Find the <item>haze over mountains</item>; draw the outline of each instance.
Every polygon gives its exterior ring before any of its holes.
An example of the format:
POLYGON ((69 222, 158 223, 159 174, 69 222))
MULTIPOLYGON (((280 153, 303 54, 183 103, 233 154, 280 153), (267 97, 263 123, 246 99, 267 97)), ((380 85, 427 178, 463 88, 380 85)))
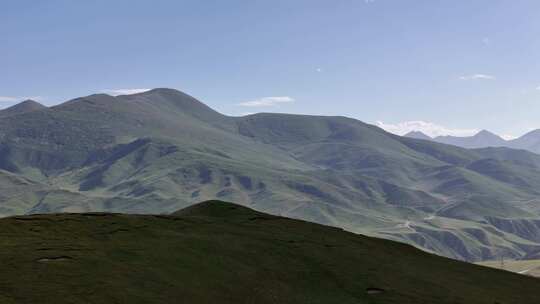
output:
POLYGON ((429 141, 396 136, 374 126, 349 118, 265 113, 236 117, 222 115, 190 96, 172 89, 155 89, 144 93, 116 97, 100 94, 78 98, 50 108, 23 104, 0 112, 0 212, 2 216, 39 213, 100 211, 134 213, 169 213, 198 202, 216 198, 241 204, 257 210, 344 228, 350 231, 406 242, 435 253, 466 260, 491 259, 502 256, 519 258, 540 250, 540 155, 526 151, 502 148, 467 149, 429 141))
POLYGON ((486 130, 483 130, 474 135, 466 137, 450 136, 438 136, 433 138, 419 131, 411 131, 403 136, 413 138, 419 139, 430 140, 437 142, 468 148, 504 147, 516 149, 524 149, 536 153, 540 153, 540 130, 533 130, 518 138, 510 140, 506 140, 499 136, 486 130))

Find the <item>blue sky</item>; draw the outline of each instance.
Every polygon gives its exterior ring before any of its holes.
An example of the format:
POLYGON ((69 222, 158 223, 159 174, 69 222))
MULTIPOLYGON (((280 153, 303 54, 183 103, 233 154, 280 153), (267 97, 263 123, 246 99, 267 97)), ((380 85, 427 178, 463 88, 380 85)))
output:
POLYGON ((249 0, 138 1, 116 0, 74 1, 0 0, 0 107, 6 107, 25 97, 33 97, 45 104, 52 105, 73 98, 98 92, 121 93, 156 87, 172 87, 189 93, 221 112, 232 115, 259 112, 280 112, 348 116, 379 125, 397 133, 416 128, 435 134, 467 135, 481 129, 487 129, 502 135, 517 136, 540 126, 540 1, 532 0, 249 0))

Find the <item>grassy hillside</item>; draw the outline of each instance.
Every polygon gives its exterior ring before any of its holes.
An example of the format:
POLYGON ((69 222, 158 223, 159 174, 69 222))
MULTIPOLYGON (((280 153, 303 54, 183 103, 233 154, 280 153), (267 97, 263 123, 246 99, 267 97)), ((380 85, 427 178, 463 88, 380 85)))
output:
POLYGON ((287 303, 516 303, 538 303, 539 280, 515 274, 456 261, 429 254, 404 244, 352 234, 335 228, 263 214, 237 205, 216 201, 211 201, 188 208, 169 216, 105 214, 59 214, 10 217, 0 220, 0 261, 3 266, 0 276, 0 302, 5 303, 287 303))
POLYGON ((14 108, 10 115, 0 116, 0 190, 0 216, 37 213, 78 212, 166 213, 209 199, 229 200, 266 212, 344 228, 350 231, 402 241, 450 257, 472 261, 497 258, 502 254, 508 258, 521 258, 530 252, 540 250, 540 227, 535 221, 540 215, 540 156, 529 152, 509 149, 486 149, 470 150, 423 140, 395 136, 376 127, 351 118, 263 113, 241 117, 231 117, 220 114, 189 95, 170 89, 156 89, 143 93, 116 97, 100 94, 78 98, 51 108, 26 103, 14 108))

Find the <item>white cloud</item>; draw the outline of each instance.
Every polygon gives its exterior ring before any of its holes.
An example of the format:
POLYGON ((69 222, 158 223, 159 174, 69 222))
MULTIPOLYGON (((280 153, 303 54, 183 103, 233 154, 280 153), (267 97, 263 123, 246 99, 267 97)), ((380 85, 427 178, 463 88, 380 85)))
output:
POLYGON ((537 89, 535 90, 540 90, 540 86, 539 86, 535 88, 537 89))
POLYGON ((114 96, 123 95, 128 95, 142 93, 150 90, 152 89, 140 88, 136 88, 132 89, 108 89, 103 91, 114 96))
POLYGON ((14 102, 18 100, 20 100, 16 97, 4 96, 0 96, 0 102, 14 102))
POLYGON ((320 73, 321 72, 323 71, 322 68, 316 68, 316 71, 320 73))
POLYGON ((482 42, 484 45, 488 45, 492 42, 491 41, 488 37, 484 37, 482 40, 482 42))
POLYGON ((513 135, 507 134, 503 134, 505 135, 500 135, 500 137, 506 140, 512 140, 518 138, 518 137, 513 135))
POLYGON ((429 136, 434 137, 447 135, 456 136, 471 136, 479 132, 479 129, 458 129, 450 128, 430 122, 422 121, 407 121, 394 124, 388 124, 381 121, 377 121, 376 124, 379 127, 391 133, 399 135, 404 135, 412 131, 419 131, 429 136))
POLYGON ((295 101, 295 99, 287 96, 281 96, 277 97, 265 97, 240 103, 236 105, 250 107, 270 107, 285 103, 291 103, 295 101))
POLYGON ((483 74, 474 74, 470 75, 464 75, 459 77, 460 80, 495 80, 496 78, 495 76, 483 74))

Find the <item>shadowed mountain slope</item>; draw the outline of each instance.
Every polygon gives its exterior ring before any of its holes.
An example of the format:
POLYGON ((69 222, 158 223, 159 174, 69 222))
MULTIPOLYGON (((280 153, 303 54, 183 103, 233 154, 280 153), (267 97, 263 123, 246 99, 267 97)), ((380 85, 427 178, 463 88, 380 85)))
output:
POLYGON ((334 228, 260 213, 240 206, 212 200, 166 216, 105 214, 101 213, 18 216, 0 219, 0 241, 4 245, 0 257, 3 267, 0 277, 0 302, 5 303, 166 303, 178 301, 185 303, 469 303, 487 304, 498 303, 537 303, 540 281, 529 277, 447 259, 426 253, 405 244, 357 235, 334 228))
POLYGON ((19 214, 98 211, 132 213, 166 213, 209 199, 229 200, 266 212, 341 227, 350 231, 407 242, 424 249, 455 258, 470 260, 492 259, 500 255, 517 259, 540 247, 535 236, 540 230, 504 230, 497 224, 509 221, 520 227, 539 217, 540 156, 513 149, 486 149, 470 150, 428 141, 392 135, 379 128, 350 118, 264 113, 240 117, 228 117, 213 110, 189 95, 170 89, 156 89, 143 93, 116 97, 100 94, 75 99, 57 106, 0 118, 0 172, 6 176, 4 187, 11 189, 0 196, 0 216, 19 214))

